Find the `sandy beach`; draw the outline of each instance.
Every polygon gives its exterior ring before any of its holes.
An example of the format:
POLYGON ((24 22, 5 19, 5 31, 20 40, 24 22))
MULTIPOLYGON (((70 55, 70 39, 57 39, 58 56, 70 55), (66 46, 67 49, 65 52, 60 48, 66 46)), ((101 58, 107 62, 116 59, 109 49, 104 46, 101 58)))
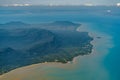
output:
MULTIPOLYGON (((104 57, 104 56, 108 54, 106 54, 100 53, 99 55, 99 51, 96 49, 101 46, 98 45, 106 44, 110 43, 110 41, 111 37, 104 34, 100 34, 96 32, 90 32, 90 30, 85 28, 87 28, 86 26, 88 25, 84 25, 84 24, 78 28, 77 31, 81 31, 79 32, 84 31, 89 32, 89 35, 95 39, 90 43, 94 46, 93 47, 92 53, 91 53, 88 55, 75 57, 72 62, 69 62, 65 64, 54 62, 50 62, 35 64, 32 65, 19 68, 18 68, 7 73, 4 73, 6 74, 0 76, 0 80, 51 80, 55 79, 53 80, 58 80, 58 78, 49 76, 49 74, 54 73, 55 73, 56 69, 66 71, 72 71, 76 69, 81 68, 81 69, 86 66, 86 63, 85 65, 81 65, 84 64, 84 62, 87 63, 89 62, 84 59, 88 59, 89 61, 89 59, 94 62, 95 59, 97 61, 95 62, 97 63, 93 64, 97 66, 95 67, 101 67, 99 63, 98 62, 102 60, 96 58, 98 58, 104 57), (100 39, 96 38, 98 37, 102 37, 100 39), (55 70, 54 72, 54 68, 55 70)), ((103 75, 107 75, 105 76, 109 75, 103 68, 99 68, 104 71, 103 75)), ((113 46, 111 45, 107 45, 105 46, 106 48, 104 49, 108 48, 110 48, 113 46)), ((107 53, 107 51, 108 50, 104 50, 104 53, 107 53)), ((89 67, 93 67, 93 65, 92 65, 89 65, 89 67)), ((106 80, 108 79, 106 76, 106 80)), ((100 79, 102 80, 101 77, 100 79)), ((88 63, 87 65, 88 66, 88 63)))

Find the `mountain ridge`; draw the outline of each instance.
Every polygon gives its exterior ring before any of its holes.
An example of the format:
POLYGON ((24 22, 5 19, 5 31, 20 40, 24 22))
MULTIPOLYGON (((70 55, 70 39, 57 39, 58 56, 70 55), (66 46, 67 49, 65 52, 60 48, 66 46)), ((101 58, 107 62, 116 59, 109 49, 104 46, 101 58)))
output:
MULTIPOLYGON (((44 24, 44 26, 40 24, 36 26, 36 24, 32 24, 32 28, 31 25, 25 27, 24 25, 20 27, 19 28, 17 23, 17 26, 15 22, 14 27, 11 27, 11 25, 7 26, 10 28, 5 28, 3 27, 0 31, 0 62, 1 60, 0 67, 0 74, 3 74, 8 72, 12 70, 20 67, 38 63, 49 62, 56 62, 67 63, 68 61, 72 61, 74 57, 81 55, 88 55, 92 50, 92 45, 90 42, 94 39, 88 35, 88 32, 78 32, 77 33, 76 28, 80 26, 80 23, 79 25, 75 23, 63 21, 59 22, 57 22, 57 26, 53 25, 52 27, 51 26, 54 22, 53 23, 49 23, 45 26, 44 24), (64 29, 59 29, 62 27, 64 27, 64 29), (70 28, 66 28, 66 24, 68 27, 70 28), (51 28, 53 28, 54 26, 54 29, 49 29, 51 28), (16 27, 18 28, 13 28, 16 27), (49 24, 51 25, 48 25, 49 24)), ((21 24, 23 24, 22 22, 21 24)), ((56 22, 55 23, 56 25, 56 22)))

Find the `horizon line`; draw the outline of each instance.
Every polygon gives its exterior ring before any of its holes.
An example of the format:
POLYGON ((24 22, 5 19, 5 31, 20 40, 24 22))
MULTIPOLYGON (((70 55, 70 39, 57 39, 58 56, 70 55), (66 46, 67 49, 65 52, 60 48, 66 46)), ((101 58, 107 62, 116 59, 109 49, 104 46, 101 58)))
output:
POLYGON ((77 4, 79 5, 74 4, 70 4, 66 5, 62 4, 51 4, 53 5, 49 4, 2 4, 4 5, 0 5, 0 7, 23 7, 21 6, 25 7, 26 5, 26 7, 33 6, 48 6, 53 7, 51 6, 55 7, 59 6, 57 7, 62 6, 60 7, 65 6, 90 6, 88 7, 92 6, 90 7, 95 6, 115 6, 120 7, 120 5, 115 4, 117 5, 101 5, 87 4, 77 4))

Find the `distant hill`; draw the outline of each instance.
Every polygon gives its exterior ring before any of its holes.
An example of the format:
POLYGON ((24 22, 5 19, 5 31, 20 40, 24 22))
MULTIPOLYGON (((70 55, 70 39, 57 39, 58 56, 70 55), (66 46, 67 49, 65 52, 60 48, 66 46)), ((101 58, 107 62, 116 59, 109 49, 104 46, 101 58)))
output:
POLYGON ((79 24, 67 21, 55 21, 57 22, 42 24, 27 24, 20 22, 12 22, 4 24, 4 26, 8 25, 6 26, 8 27, 2 27, 3 25, 1 26, 0 24, 1 29, 0 30, 0 74, 2 74, 17 68, 20 67, 38 63, 47 62, 56 62, 67 63, 68 61, 72 61, 74 57, 81 55, 86 55, 92 52, 92 45, 89 43, 94 39, 88 35, 88 32, 78 32, 77 33, 76 28, 80 26, 82 24, 79 24), (17 26, 21 25, 20 26, 20 27, 17 26))
POLYGON ((77 27, 81 26, 81 24, 75 23, 68 21, 57 21, 49 23, 33 24, 28 24, 18 21, 11 21, 13 22, 9 22, 5 24, 0 24, 0 28, 39 28, 49 30, 55 31, 60 30, 73 30, 71 31, 76 30, 77 27))
POLYGON ((0 24, 0 28, 6 28, 13 27, 11 28, 20 27, 24 27, 29 26, 31 25, 18 21, 11 21, 13 22, 9 22, 4 24, 0 24))
MULTIPOLYGON (((74 30, 75 31, 77 27, 81 26, 81 24, 75 23, 68 21, 54 21, 56 22, 46 23, 40 24, 36 24, 36 27, 40 27, 40 28, 54 31, 60 30, 64 31, 62 30, 69 30, 73 31, 74 30)), ((33 23, 33 25, 34 25, 34 24, 33 23)))
POLYGON ((11 21, 13 22, 9 22, 2 25, 10 25, 8 26, 13 25, 28 25, 28 24, 18 21, 11 21))
POLYGON ((67 26, 65 27, 70 26, 74 26, 75 27, 80 25, 81 24, 71 22, 69 21, 56 21, 52 23, 51 24, 51 25, 60 26, 67 26))

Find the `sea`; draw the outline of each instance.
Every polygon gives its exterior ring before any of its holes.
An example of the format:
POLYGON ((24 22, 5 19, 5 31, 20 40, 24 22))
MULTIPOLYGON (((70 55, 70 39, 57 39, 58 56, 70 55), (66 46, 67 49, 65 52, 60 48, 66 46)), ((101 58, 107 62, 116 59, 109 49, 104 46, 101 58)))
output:
MULTIPOLYGON (((73 69, 69 69, 53 68, 45 66, 46 67, 48 68, 44 69, 49 71, 50 72, 45 75, 44 79, 40 79, 42 76, 38 74, 31 77, 32 76, 27 76, 26 78, 16 79, 17 80, 120 80, 120 7, 114 6, 31 6, 23 7, 25 6, 17 7, 12 7, 8 6, 10 7, 0 7, 0 24, 2 24, 13 21, 19 21, 32 24, 39 23, 59 21, 69 21, 79 23, 83 24, 81 25, 83 26, 79 29, 81 30, 88 31, 92 33, 97 41, 95 42, 93 53, 90 54, 85 56, 80 56, 78 60, 77 58, 77 64, 74 64, 77 66, 73 69), (99 39, 95 37, 100 37, 99 39)), ((11 80, 9 79, 5 78, 7 79, 5 80, 11 80)))

